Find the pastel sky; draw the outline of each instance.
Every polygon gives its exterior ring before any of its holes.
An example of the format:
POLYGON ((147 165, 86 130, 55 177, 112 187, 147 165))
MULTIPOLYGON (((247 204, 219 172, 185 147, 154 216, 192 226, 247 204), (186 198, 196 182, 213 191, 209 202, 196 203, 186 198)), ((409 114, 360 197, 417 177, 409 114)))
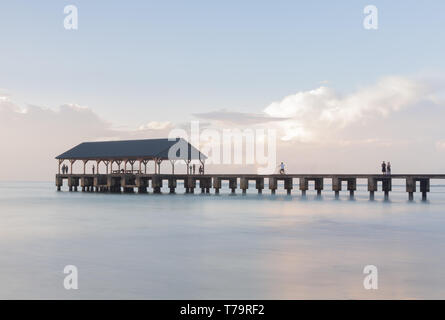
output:
POLYGON ((164 136, 173 128, 186 126, 189 121, 198 119, 212 126, 264 126, 278 129, 279 134, 278 158, 285 160, 292 172, 373 171, 380 161, 389 159, 396 163, 395 170, 407 172, 445 172, 444 88, 445 54, 445 2, 404 0, 380 1, 249 1, 98 1, 16 1, 2 2, 0 9, 0 149, 16 156, 4 161, 0 169, 0 180, 50 180, 55 170, 54 156, 82 141, 117 138, 146 138, 164 136), (363 29, 364 6, 374 4, 379 9, 379 30, 363 29), (70 4, 78 6, 79 30, 65 30, 63 7, 70 4), (28 151, 32 151, 37 170, 28 169, 28 151))

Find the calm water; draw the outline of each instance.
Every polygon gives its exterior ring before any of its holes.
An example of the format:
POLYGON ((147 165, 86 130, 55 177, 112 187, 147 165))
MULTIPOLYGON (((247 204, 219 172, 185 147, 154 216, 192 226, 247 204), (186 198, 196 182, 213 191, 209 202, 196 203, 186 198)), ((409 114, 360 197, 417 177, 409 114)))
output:
POLYGON ((322 200, 316 200, 312 190, 304 200, 297 192, 289 197, 283 194, 257 196, 253 187, 247 196, 212 195, 116 195, 108 194, 56 192, 53 183, 0 182, 0 298, 64 298, 207 299, 230 298, 234 299, 365 298, 445 298, 445 187, 433 186, 427 203, 420 202, 418 193, 415 203, 408 203, 404 186, 394 187, 390 202, 383 202, 381 193, 376 193, 376 201, 370 203, 367 192, 358 192, 355 200, 350 201, 345 191, 339 200, 334 200, 332 191, 325 191, 322 200), (79 273, 79 289, 66 291, 63 286, 63 267, 70 264, 77 266, 79 273), (363 289, 363 267, 371 264, 377 266, 379 273, 379 290, 363 289))

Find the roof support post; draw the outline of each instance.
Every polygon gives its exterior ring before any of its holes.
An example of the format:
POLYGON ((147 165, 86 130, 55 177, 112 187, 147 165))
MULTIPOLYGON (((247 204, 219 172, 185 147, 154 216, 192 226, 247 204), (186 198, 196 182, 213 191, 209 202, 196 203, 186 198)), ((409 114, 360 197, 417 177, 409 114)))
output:
POLYGON ((206 173, 205 172, 205 159, 200 159, 199 161, 201 162, 202 166, 202 174, 206 173))
POLYGON ((106 166, 106 174, 110 173, 109 172, 109 167, 108 169, 109 161, 107 160, 103 160, 103 161, 106 166))
POLYGON ((89 160, 83 160, 83 173, 85 176, 86 172, 86 165, 88 161, 89 160))
POLYGON ((142 172, 142 160, 141 159, 137 160, 139 161, 139 172, 137 173, 141 174, 142 172))
POLYGON ((118 171, 119 173, 121 169, 120 168, 121 162, 123 161, 119 160, 114 161, 118 164, 118 171))
POLYGON ((191 174, 190 173, 190 164, 191 160, 184 160, 186 164, 187 170, 187 175, 191 174))
POLYGON ((133 173, 134 166, 135 160, 129 160, 131 167, 131 173, 133 173))
POLYGON ((157 162, 158 170, 158 174, 162 173, 161 172, 161 166, 162 160, 160 159, 159 158, 157 162))
POLYGON ((99 166, 102 160, 96 160, 97 165, 96 172, 98 175, 99 173, 99 166))
POLYGON ((144 165, 144 173, 147 174, 147 164, 149 160, 144 160, 142 161, 144 165))
POLYGON ((127 164, 128 160, 126 160, 128 159, 124 160, 124 173, 126 173, 127 169, 127 164))
POLYGON ((175 166, 174 168, 176 160, 170 160, 172 167, 172 173, 174 176, 175 172, 175 166))
POLYGON ((77 161, 73 159, 68 160, 70 161, 70 174, 73 174, 73 164, 77 161))
POLYGON ((63 159, 59 159, 58 162, 58 174, 61 174, 61 164, 62 164, 64 160, 63 159))

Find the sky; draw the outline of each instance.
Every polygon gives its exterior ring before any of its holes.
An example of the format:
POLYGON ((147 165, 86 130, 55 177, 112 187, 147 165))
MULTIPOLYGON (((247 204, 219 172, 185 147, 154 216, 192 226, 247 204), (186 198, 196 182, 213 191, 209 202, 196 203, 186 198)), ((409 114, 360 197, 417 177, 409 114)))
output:
POLYGON ((441 1, 273 1, 32 1, 17 1, 0 4, 0 148, 12 157, 2 160, 0 180, 51 180, 55 171, 55 156, 83 141, 106 139, 162 137, 175 127, 188 127, 191 120, 199 120, 206 126, 217 128, 235 127, 274 128, 278 133, 277 158, 286 162, 291 172, 372 172, 382 160, 392 160, 394 170, 401 172, 445 172, 445 130, 441 121, 444 115, 445 25, 445 2, 441 1), (378 7, 378 30, 368 30, 363 27, 364 9, 369 3, 378 7), (66 15, 63 10, 67 4, 78 7, 78 30, 66 30, 63 23, 66 15))

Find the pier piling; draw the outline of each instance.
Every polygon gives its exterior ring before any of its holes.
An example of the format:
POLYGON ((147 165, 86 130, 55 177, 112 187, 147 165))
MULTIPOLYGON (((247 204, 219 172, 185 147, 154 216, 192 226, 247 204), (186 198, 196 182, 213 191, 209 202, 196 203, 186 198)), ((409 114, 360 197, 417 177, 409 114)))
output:
POLYGON ((308 190, 308 179, 305 177, 301 177, 299 180, 299 188, 301 192, 303 197, 307 196, 306 195, 306 191, 308 190))
POLYGON ((277 178, 275 177, 270 177, 269 180, 269 189, 271 190, 271 194, 275 195, 277 187, 277 178))

